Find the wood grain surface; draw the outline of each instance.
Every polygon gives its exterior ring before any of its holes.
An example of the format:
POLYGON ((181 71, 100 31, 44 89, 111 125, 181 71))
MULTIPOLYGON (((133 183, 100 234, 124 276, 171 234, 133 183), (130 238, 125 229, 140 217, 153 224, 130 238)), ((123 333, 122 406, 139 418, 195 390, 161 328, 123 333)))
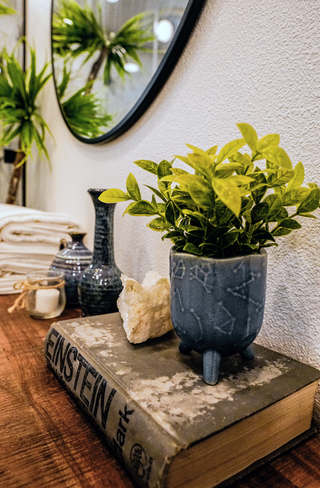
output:
MULTIPOLYGON (((80 487, 109 488, 137 488, 107 447, 104 441, 55 377, 46 366, 43 355, 43 342, 49 327, 55 320, 37 320, 30 318, 25 310, 18 310, 11 314, 6 311, 14 302, 16 295, 0 296, 0 487, 13 488, 23 487, 38 488, 80 487)), ((320 488, 320 436, 317 435, 233 484, 232 488, 320 488)), ((65 311, 59 320, 80 317, 80 309, 70 309, 65 311)))
MULTIPOLYGON (((6 309, 13 304, 16 295, 0 296, 0 487, 56 487, 83 487, 130 488, 134 486, 123 469, 92 426, 47 367, 43 355, 43 342, 49 327, 55 320, 37 320, 30 318, 25 310, 19 310, 10 315, 6 309)), ((59 320, 80 317, 80 310, 71 309, 64 312, 59 320)))

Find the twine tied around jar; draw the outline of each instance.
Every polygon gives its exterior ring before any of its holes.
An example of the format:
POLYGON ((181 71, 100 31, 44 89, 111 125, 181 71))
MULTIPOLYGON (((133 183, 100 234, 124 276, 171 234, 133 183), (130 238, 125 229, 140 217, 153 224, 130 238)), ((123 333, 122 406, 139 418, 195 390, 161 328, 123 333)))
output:
MULTIPOLYGON (((14 284, 13 287, 16 291, 21 289, 21 293, 15 301, 13 305, 7 310, 10 314, 17 308, 21 309, 25 308, 26 304, 25 301, 25 297, 26 293, 30 290, 49 289, 54 289, 63 287, 65 284, 65 280, 54 285, 48 285, 50 286, 43 285, 31 284, 26 281, 19 281, 14 284)), ((46 279, 41 279, 37 280, 39 283, 43 281, 47 281, 47 277, 46 279)))

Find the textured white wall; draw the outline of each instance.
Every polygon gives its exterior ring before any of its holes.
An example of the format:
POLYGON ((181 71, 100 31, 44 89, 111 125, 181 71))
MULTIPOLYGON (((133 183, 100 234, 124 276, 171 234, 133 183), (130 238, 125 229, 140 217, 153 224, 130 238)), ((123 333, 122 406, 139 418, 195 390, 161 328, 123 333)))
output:
MULTIPOLYGON (((220 146, 239 135, 235 123, 247 122, 253 125, 260 136, 273 132, 281 133, 281 144, 287 151, 295 165, 300 159, 305 165, 307 181, 320 182, 319 144, 320 122, 320 8, 318 0, 259 0, 245 0, 238 2, 231 0, 208 0, 200 21, 176 69, 159 96, 139 122, 126 134, 117 140, 104 146, 94 147, 80 143, 69 133, 62 120, 54 94, 52 83, 45 89, 43 114, 55 136, 55 145, 50 143, 52 170, 50 174, 45 161, 36 161, 28 168, 28 204, 33 207, 54 211, 68 212, 79 218, 88 234, 86 243, 92 248, 94 221, 93 207, 87 192, 88 188, 124 187, 127 174, 132 171, 142 182, 152 184, 132 162, 141 158, 159 161, 178 153, 185 154, 185 142, 207 148, 216 143, 220 146)), ((288 237, 279 239, 279 247, 269 249, 268 285, 265 321, 258 342, 320 369, 320 263, 319 220, 304 219, 304 228, 288 237)), ((168 273, 168 245, 161 242, 160 235, 147 229, 144 218, 121 217, 125 204, 116 208, 115 225, 115 251, 118 265, 123 272, 141 281, 148 269, 155 269, 164 274, 168 273)), ((50 1, 28 0, 28 39, 37 46, 39 59, 49 59, 50 47, 50 1)), ((316 414, 320 423, 320 394, 316 414)))

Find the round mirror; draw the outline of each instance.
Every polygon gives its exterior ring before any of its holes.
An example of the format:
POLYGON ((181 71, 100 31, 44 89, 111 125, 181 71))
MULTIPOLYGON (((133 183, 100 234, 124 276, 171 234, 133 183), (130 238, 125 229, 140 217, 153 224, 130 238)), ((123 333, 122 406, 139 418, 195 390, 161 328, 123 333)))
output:
POLYGON ((83 142, 93 144, 111 141, 122 134, 131 127, 151 104, 172 71, 191 33, 205 0, 52 0, 52 19, 51 26, 53 75, 60 108, 65 121, 74 136, 83 142))

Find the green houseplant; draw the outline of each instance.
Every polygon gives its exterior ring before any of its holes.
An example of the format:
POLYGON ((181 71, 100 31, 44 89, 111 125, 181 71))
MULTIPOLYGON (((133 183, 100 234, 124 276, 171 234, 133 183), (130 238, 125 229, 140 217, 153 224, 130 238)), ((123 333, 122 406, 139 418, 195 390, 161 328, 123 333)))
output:
POLYGON ((300 218, 315 218, 313 213, 319 206, 320 190, 314 182, 304 186, 304 167, 300 161, 293 169, 289 155, 279 146, 280 138, 278 134, 269 134, 259 139, 255 130, 248 123, 237 124, 242 137, 227 144, 218 152, 216 145, 205 152, 197 147, 187 146, 193 151, 186 157, 178 156, 193 172, 174 166, 172 162, 162 160, 159 164, 145 160, 135 161, 138 166, 156 175, 157 187, 148 186, 153 193, 150 201, 142 199, 139 185, 131 172, 127 178, 126 191, 111 188, 100 195, 101 201, 108 203, 133 200, 124 212, 133 215, 153 216, 148 225, 153 230, 164 232, 163 239, 170 239, 173 244, 170 256, 171 290, 171 312, 173 324, 181 339, 180 350, 185 353, 194 349, 203 355, 205 382, 215 384, 218 378, 221 356, 240 352, 245 359, 253 358, 252 344, 262 325, 265 298, 267 255, 264 248, 277 245, 276 240, 300 228, 300 218))
POLYGON ((16 154, 7 195, 6 203, 12 204, 15 203, 18 188, 22 173, 22 166, 32 154, 32 146, 34 142, 40 154, 44 154, 49 161, 49 158, 45 143, 46 132, 50 130, 42 117, 37 103, 38 95, 52 74, 46 74, 48 63, 46 63, 38 74, 36 71, 36 53, 34 49, 30 48, 30 66, 24 73, 13 51, 10 55, 5 49, 1 54, 0 93, 0 123, 4 129, 0 139, 0 145, 5 146, 18 136, 19 140, 19 149, 16 154))

